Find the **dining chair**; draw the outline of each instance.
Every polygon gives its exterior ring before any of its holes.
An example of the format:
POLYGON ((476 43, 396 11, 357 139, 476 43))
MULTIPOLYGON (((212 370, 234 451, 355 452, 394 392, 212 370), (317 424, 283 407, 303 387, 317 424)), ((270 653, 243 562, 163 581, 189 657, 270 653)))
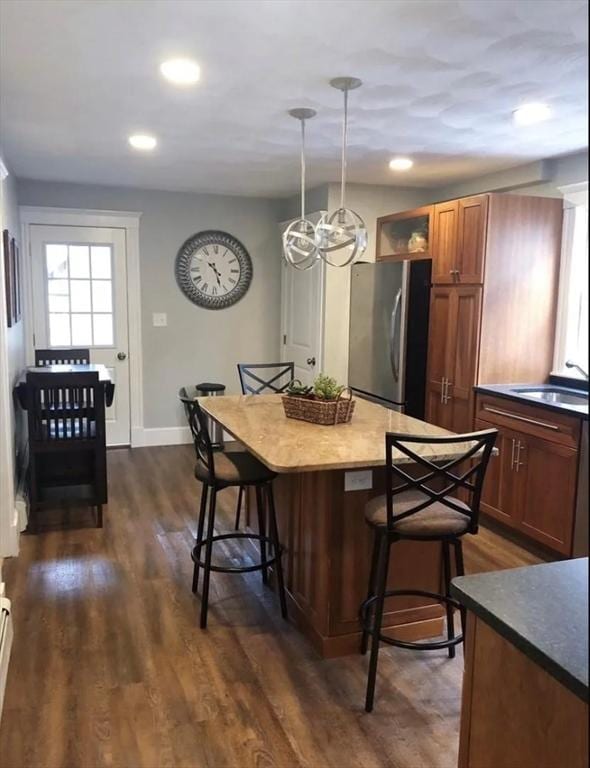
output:
POLYGON ((38 511, 43 504, 72 500, 84 500, 96 509, 96 526, 103 527, 102 506, 107 500, 105 405, 104 389, 97 372, 53 373, 28 372, 26 379, 26 405, 28 425, 29 455, 28 479, 31 516, 29 530, 37 530, 38 511))
POLYGON ((43 366, 61 364, 90 364, 90 353, 88 348, 67 348, 61 349, 53 348, 51 349, 35 349, 35 366, 39 367, 43 366))
POLYGON ((209 434, 207 418, 196 399, 186 399, 182 389, 180 397, 189 415, 189 420, 196 457, 195 476, 202 484, 201 498, 196 540, 191 554, 194 563, 192 591, 197 593, 200 568, 204 572, 201 599, 200 628, 205 629, 207 624, 210 578, 211 572, 232 573, 245 573, 261 570, 263 583, 267 583, 268 566, 274 565, 282 617, 287 619, 287 607, 281 559, 282 550, 278 533, 272 484, 276 475, 254 456, 246 451, 214 451, 209 434), (255 488, 259 520, 263 520, 266 504, 268 508, 270 528, 268 537, 261 528, 258 534, 250 532, 235 532, 214 535, 217 493, 229 487, 255 488), (212 551, 215 544, 221 541, 229 541, 243 539, 259 541, 260 561, 254 564, 223 566, 212 564, 212 551), (267 544, 271 547, 272 555, 267 557, 267 544), (203 561, 201 553, 204 547, 205 557, 203 561), (205 524, 207 516, 207 530, 204 536, 205 524))
POLYGON ((360 613, 362 628, 361 653, 366 654, 370 637, 371 647, 365 706, 367 713, 373 709, 378 657, 380 642, 403 648, 421 651, 447 649, 450 659, 455 656, 455 646, 463 641, 465 628, 464 609, 450 595, 451 568, 450 547, 454 547, 456 575, 464 575, 462 540, 464 534, 477 534, 482 486, 498 431, 493 429, 458 435, 429 436, 387 433, 385 439, 386 466, 385 471, 386 494, 370 499, 365 508, 366 521, 375 533, 367 598, 361 606, 360 613), (413 642, 396 639, 381 632, 385 597, 414 596, 428 597, 446 606, 447 639, 433 642, 413 642), (387 590, 390 551, 393 544, 405 540, 441 542, 444 592, 439 593, 416 589, 401 589, 387 590), (448 460, 435 463, 428 458, 430 447, 439 455, 446 445, 449 452, 448 460), (462 634, 456 636, 454 630, 454 609, 460 609, 462 634))
POLYGON ((294 362, 280 362, 278 363, 258 363, 252 364, 238 363, 238 370, 241 387, 243 394, 260 394, 283 393, 294 378, 294 362))

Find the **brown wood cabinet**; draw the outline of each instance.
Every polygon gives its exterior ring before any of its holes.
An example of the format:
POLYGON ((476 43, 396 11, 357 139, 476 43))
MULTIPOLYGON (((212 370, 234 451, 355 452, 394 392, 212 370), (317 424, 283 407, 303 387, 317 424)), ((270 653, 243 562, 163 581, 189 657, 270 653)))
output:
POLYGON ((473 427, 474 409, 473 387, 478 384, 497 384, 507 382, 538 383, 546 381, 552 362, 563 205, 560 200, 504 194, 487 194, 434 205, 432 218, 431 247, 433 261, 426 404, 426 420, 457 432, 468 431, 473 427))
POLYGON ((576 486, 579 456, 580 421, 578 417, 555 413, 539 407, 531 406, 500 398, 479 394, 477 400, 477 418, 475 424, 477 429, 496 427, 500 432, 498 444, 499 454, 491 460, 482 495, 482 511, 539 542, 565 555, 571 555, 576 495, 576 486))

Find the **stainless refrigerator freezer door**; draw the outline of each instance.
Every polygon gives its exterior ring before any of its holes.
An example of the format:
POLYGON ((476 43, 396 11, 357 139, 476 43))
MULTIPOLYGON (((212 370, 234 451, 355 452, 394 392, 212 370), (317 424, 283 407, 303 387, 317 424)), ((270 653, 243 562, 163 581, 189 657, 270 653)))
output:
POLYGON ((407 310, 407 265, 401 261, 397 263, 357 264, 352 267, 351 282, 351 298, 349 356, 349 383, 352 388, 394 402, 404 402, 405 317, 407 310))

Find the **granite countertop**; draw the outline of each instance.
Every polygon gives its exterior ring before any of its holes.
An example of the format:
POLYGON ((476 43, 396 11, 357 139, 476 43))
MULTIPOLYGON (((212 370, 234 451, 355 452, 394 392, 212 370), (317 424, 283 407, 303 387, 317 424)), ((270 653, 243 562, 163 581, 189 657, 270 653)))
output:
POLYGON ((454 578, 451 588, 452 595, 475 614, 583 700, 588 700, 588 557, 573 560, 543 564, 495 572, 454 578))
MULTIPOLYGON (((273 471, 281 473, 342 469, 364 468, 385 465, 385 432, 394 432, 425 436, 450 435, 446 430, 362 399, 357 398, 351 423, 332 426, 323 426, 286 418, 280 395, 244 395, 199 398, 203 410, 222 426, 273 471)), ((436 447, 416 444, 412 449, 433 460, 443 460, 463 454, 469 448, 464 442, 436 447)))
POLYGON ((535 390, 545 389, 552 390, 557 389, 575 395, 583 395, 588 393, 581 389, 577 389, 556 384, 501 384, 493 385, 475 385, 474 390, 481 393, 488 394, 531 405, 550 411, 576 416, 583 420, 588 420, 589 411, 588 402, 579 404, 549 402, 540 398, 527 394, 526 390, 535 390), (525 390, 520 392, 515 390, 525 390))

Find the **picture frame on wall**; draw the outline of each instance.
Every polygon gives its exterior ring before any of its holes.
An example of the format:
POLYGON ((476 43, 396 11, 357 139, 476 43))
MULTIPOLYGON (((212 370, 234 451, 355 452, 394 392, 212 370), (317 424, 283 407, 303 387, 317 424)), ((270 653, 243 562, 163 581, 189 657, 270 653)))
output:
POLYGON ((10 242, 10 246, 12 265, 12 298, 13 322, 16 323, 20 321, 21 317, 20 263, 18 246, 15 238, 12 238, 10 242))
POLYGON ((10 238, 8 230, 4 230, 2 240, 3 260, 5 289, 6 311, 6 315, 7 327, 12 327, 13 323, 13 275, 12 277, 13 265, 10 238))

